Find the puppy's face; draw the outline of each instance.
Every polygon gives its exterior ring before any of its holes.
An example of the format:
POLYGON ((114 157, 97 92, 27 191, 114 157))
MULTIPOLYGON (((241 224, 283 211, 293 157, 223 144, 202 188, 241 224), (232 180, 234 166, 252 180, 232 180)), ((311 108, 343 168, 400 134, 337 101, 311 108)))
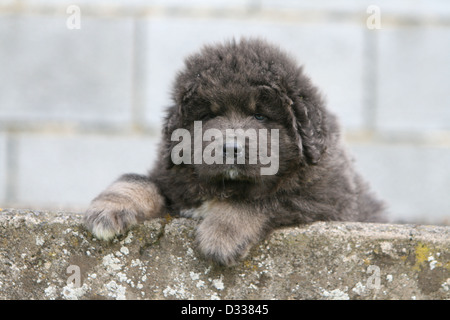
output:
POLYGON ((179 143, 172 154, 176 159, 182 152, 185 160, 183 164, 192 167, 199 179, 210 183, 227 184, 257 184, 274 182, 288 172, 290 167, 299 163, 299 150, 292 127, 293 120, 285 109, 289 107, 276 91, 267 86, 242 87, 231 85, 225 88, 204 88, 196 93, 181 109, 182 126, 190 133, 179 143), (186 154, 191 149, 189 161, 186 154))
POLYGON ((188 170, 182 170, 183 174, 188 174, 204 184, 204 189, 208 189, 215 184, 217 190, 244 194, 252 185, 259 185, 254 193, 262 193, 279 185, 280 180, 290 176, 299 171, 299 166, 306 167, 318 164, 324 154, 330 138, 328 134, 330 123, 321 97, 317 90, 293 60, 276 48, 261 41, 232 42, 221 46, 205 47, 202 51, 189 57, 183 70, 177 76, 173 90, 174 105, 169 110, 164 132, 166 144, 165 162, 169 167, 178 166, 188 170))

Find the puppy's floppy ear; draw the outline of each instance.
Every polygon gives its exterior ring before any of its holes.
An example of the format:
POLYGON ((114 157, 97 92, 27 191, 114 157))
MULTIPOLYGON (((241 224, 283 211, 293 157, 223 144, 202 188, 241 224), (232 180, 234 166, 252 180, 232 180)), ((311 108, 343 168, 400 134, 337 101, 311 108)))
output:
POLYGON ((288 113, 288 125, 290 125, 290 130, 295 139, 295 143, 298 149, 300 158, 303 163, 304 156, 302 140, 300 126, 296 113, 294 109, 294 102, 288 95, 283 87, 281 87, 276 83, 271 83, 268 85, 261 85, 258 87, 259 91, 259 95, 264 99, 276 99, 280 101, 284 109, 286 109, 288 113))
POLYGON ((170 140, 171 135, 174 130, 178 128, 181 128, 182 124, 182 114, 181 107, 176 105, 173 105, 166 110, 166 115, 163 127, 163 132, 164 136, 170 140))
POLYGON ((172 93, 172 98, 174 102, 174 105, 167 109, 166 114, 167 114, 164 125, 164 133, 170 140, 170 136, 175 129, 182 128, 184 124, 183 118, 187 112, 185 109, 197 92, 199 88, 199 84, 197 83, 196 79, 192 79, 187 73, 180 73, 177 78, 174 85, 172 93))
POLYGON ((297 145, 302 158, 304 157, 309 164, 314 165, 318 163, 326 149, 326 138, 327 134, 326 121, 326 113, 322 99, 315 87, 308 86, 303 95, 297 92, 289 95, 285 90, 278 87, 276 89, 282 100, 283 104, 288 111, 291 124, 296 140, 297 145))
POLYGON ((193 57, 192 59, 186 59, 186 68, 183 72, 179 72, 177 76, 173 85, 172 94, 172 98, 177 105, 180 106, 186 104, 196 93, 200 86, 201 79, 201 75, 193 70, 196 65, 196 61, 193 57))
POLYGON ((298 95, 292 99, 292 111, 295 118, 296 128, 299 133, 301 140, 301 144, 303 148, 303 152, 309 164, 317 164, 321 158, 326 149, 326 138, 327 134, 326 121, 326 112, 324 108, 322 99, 316 91, 316 89, 311 88, 307 94, 303 95, 298 95))

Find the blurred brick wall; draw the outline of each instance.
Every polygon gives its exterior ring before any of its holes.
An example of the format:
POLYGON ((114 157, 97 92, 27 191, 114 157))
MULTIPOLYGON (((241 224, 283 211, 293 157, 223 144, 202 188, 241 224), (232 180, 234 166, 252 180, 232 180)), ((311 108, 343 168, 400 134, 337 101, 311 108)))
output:
POLYGON ((207 42, 215 42, 242 36, 261 36, 279 45, 294 55, 326 96, 329 108, 338 114, 358 166, 376 190, 389 204, 394 221, 428 223, 449 223, 450 216, 450 3, 446 0, 422 1, 313 1, 185 1, 179 0, 161 1, 87 1, 4 1, 0 1, 0 207, 16 206, 20 207, 83 210, 91 199, 118 176, 126 172, 146 173, 154 161, 164 107, 170 104, 171 83, 185 56, 207 42), (66 12, 72 4, 80 9, 80 29, 69 29, 66 24, 73 22, 73 11, 66 12), (371 4, 380 12, 381 29, 371 29, 366 25, 373 15, 371 4))

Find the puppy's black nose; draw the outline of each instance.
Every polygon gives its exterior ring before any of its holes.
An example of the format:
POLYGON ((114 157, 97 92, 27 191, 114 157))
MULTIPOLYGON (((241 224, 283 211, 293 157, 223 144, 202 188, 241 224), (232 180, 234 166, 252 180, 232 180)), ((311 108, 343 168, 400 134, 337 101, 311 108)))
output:
POLYGON ((243 149, 241 145, 235 141, 236 142, 228 142, 223 145, 223 150, 224 156, 238 156, 242 155, 243 149))

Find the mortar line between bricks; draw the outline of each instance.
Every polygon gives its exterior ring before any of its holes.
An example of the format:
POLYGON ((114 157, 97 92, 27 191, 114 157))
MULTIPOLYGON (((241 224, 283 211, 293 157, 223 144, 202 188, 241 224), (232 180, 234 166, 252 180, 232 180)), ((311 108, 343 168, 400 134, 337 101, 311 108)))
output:
POLYGON ((374 131, 377 129, 378 89, 378 75, 377 71, 378 63, 378 30, 369 30, 367 27, 364 31, 364 58, 363 82, 364 90, 363 90, 365 97, 364 96, 363 120, 366 126, 369 130, 374 131))
POLYGON ((104 123, 67 122, 63 120, 59 122, 51 121, 47 121, 39 123, 34 123, 31 121, 24 120, 19 123, 15 121, 0 121, 0 125, 6 128, 1 132, 8 132, 12 134, 37 134, 80 135, 93 135, 91 134, 118 136, 142 135, 149 136, 158 136, 160 131, 149 125, 143 124, 140 128, 136 128, 131 122, 123 125, 120 125, 104 123))
POLYGON ((6 166, 7 170, 6 175, 6 182, 5 203, 14 203, 17 199, 18 168, 17 162, 18 156, 18 139, 14 133, 8 132, 6 140, 6 166))
MULTIPOLYGON (((343 21, 360 23, 367 17, 364 9, 356 12, 334 11, 330 9, 319 13, 315 10, 310 10, 303 8, 283 8, 285 9, 255 7, 251 2, 248 6, 220 8, 209 6, 196 6, 196 5, 184 7, 148 5, 129 7, 122 5, 111 7, 93 4, 86 5, 86 4, 79 5, 82 11, 83 16, 95 18, 143 18, 147 19, 158 18, 190 18, 194 19, 203 18, 212 18, 246 20, 250 17, 254 19, 269 21, 275 21, 285 23, 289 23, 301 21, 307 23, 322 21, 330 21, 341 22, 343 21)), ((383 26, 415 26, 419 25, 438 26, 450 26, 450 17, 433 15, 425 16, 399 14, 394 12, 383 12, 383 26)), ((19 6, 14 4, 0 7, 0 13, 13 14, 17 15, 31 13, 35 15, 48 16, 67 16, 66 9, 68 5, 31 5, 19 6)))
POLYGON ((145 130, 145 95, 147 87, 146 74, 144 70, 146 70, 147 62, 146 56, 148 52, 145 47, 146 45, 146 28, 142 26, 142 22, 136 17, 133 21, 132 59, 132 77, 131 81, 132 85, 131 108, 131 117, 132 125, 135 130, 145 130))
MULTIPOLYGON (((7 128, 0 130, 6 134, 16 135, 20 134, 53 135, 57 134, 61 138, 65 136, 89 136, 93 135, 113 137, 138 137, 158 138, 160 133, 159 130, 148 125, 137 127, 130 123, 124 126, 108 125, 99 125, 82 123, 78 124, 68 123, 50 123, 34 124, 26 121, 21 124, 15 123, 0 122, 1 125, 7 128)), ((396 145, 411 145, 425 147, 447 148, 450 147, 450 130, 436 130, 432 132, 422 133, 414 131, 401 131, 397 132, 376 128, 376 130, 368 130, 361 128, 347 129, 343 132, 343 138, 350 144, 380 144, 389 146, 396 145)))

